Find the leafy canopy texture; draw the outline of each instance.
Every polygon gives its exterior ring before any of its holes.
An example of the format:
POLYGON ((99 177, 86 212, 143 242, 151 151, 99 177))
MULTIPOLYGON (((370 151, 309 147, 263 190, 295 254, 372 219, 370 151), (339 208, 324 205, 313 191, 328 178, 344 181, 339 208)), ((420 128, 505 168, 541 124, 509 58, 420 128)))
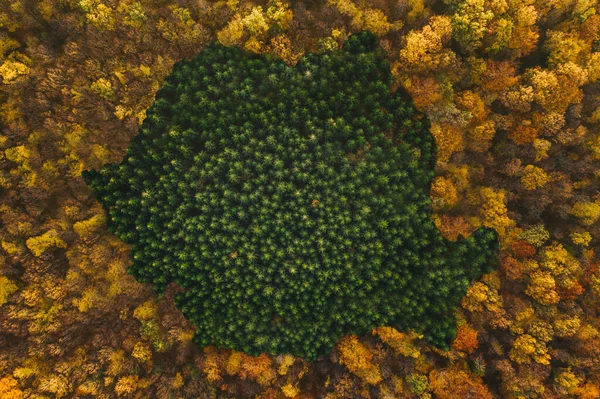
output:
POLYGON ((489 268, 498 246, 495 231, 483 228, 458 243, 445 241, 430 220, 429 188, 435 162, 435 147, 427 118, 398 93, 390 93, 391 75, 374 35, 366 32, 349 37, 343 51, 307 55, 293 68, 278 60, 214 44, 191 60, 178 63, 162 88, 121 164, 107 166, 99 172, 84 172, 84 177, 109 212, 112 232, 132 246, 133 265, 129 271, 141 282, 150 282, 160 291, 173 281, 186 290, 176 298, 182 313, 197 326, 196 342, 229 347, 249 353, 291 353, 311 360, 328 351, 344 333, 362 333, 386 323, 402 330, 415 329, 442 348, 456 335, 453 312, 471 280, 489 268))

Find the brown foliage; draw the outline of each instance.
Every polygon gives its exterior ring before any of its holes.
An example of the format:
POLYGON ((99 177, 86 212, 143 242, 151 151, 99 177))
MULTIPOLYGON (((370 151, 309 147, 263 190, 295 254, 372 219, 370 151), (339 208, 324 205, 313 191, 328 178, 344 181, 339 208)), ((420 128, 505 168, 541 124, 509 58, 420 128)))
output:
POLYGON ((187 1, 13 1, 0 3, 0 353, 0 399, 55 397, 312 397, 339 398, 369 397, 502 398, 596 398, 600 387, 599 261, 600 142, 597 136, 600 120, 600 58, 598 54, 600 10, 594 1, 512 2, 468 0, 440 2, 408 1, 187 1), (430 118, 438 150, 437 177, 431 187, 435 225, 452 241, 483 225, 497 228, 502 246, 499 270, 472 283, 459 311, 465 318, 450 352, 432 350, 413 333, 382 326, 373 335, 344 337, 331 354, 310 365, 294 357, 252 356, 226 349, 198 348, 192 341, 194 329, 173 305, 174 286, 162 298, 127 274, 128 247, 107 231, 104 213, 80 177, 81 171, 120 160, 174 62, 197 54, 214 38, 257 52, 269 52, 293 65, 304 53, 338 48, 349 33, 368 28, 379 34, 393 70, 394 87, 403 87, 430 118), (471 369, 491 382, 487 389, 471 369))

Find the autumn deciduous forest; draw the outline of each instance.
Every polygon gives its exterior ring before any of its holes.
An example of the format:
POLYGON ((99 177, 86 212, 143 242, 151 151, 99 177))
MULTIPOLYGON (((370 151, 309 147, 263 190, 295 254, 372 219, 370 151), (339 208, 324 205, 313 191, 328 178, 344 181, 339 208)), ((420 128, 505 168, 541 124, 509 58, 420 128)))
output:
MULTIPOLYGON (((0 0, 0 399, 51 398, 267 398, 594 399, 600 397, 600 8, 596 0, 308 0, 304 1, 114 0, 0 0), (411 290, 378 291, 393 284, 396 264, 445 264, 401 257, 405 248, 426 247, 431 243, 418 234, 408 240, 405 227, 373 222, 373 214, 393 209, 415 215, 413 223, 450 249, 468 242, 486 265, 475 266, 465 259, 435 277, 457 273, 456 286, 419 282, 429 288, 423 308, 444 309, 437 336, 424 310, 413 322, 397 322, 400 309, 414 309, 411 290), (235 228, 247 215, 232 207, 247 182, 265 181, 263 170, 286 181, 307 181, 311 190, 296 207, 286 198, 278 215, 318 215, 330 239, 310 236, 309 222, 293 224, 298 231, 277 227, 278 212, 261 198, 249 212, 261 239, 258 244, 235 228), (278 246, 291 230, 304 240, 291 258, 329 259, 333 266, 348 258, 362 260, 373 282, 351 286, 331 268, 317 269, 312 285, 286 273, 269 289, 269 257, 288 259, 278 246), (222 254, 231 276, 254 272, 261 301, 232 298, 212 264, 222 254), (324 314, 313 301, 321 293, 340 292, 356 301, 341 313, 328 309, 338 322, 322 319, 317 335, 304 316, 324 314), (277 155, 308 164, 326 185, 277 167, 277 155), (405 194, 418 202, 399 202, 392 194, 416 175, 420 192, 405 194), (173 237, 184 226, 196 232, 203 245, 185 247, 173 237), (346 94, 335 97, 304 79, 319 77, 346 94), (346 217, 345 197, 362 205, 340 226, 326 215, 346 217), (207 130, 201 142, 186 143, 188 122, 207 130), (271 130, 246 129, 244 109, 253 111, 250 122, 276 124, 271 130), (281 296, 280 284, 286 284, 285 295, 301 297, 296 317, 281 296), (205 59, 214 75, 181 73, 205 59), (163 129, 160 113, 179 116, 177 129, 163 129), (190 284, 199 274, 180 273, 187 262, 189 270, 203 269, 205 284, 190 284), (164 191, 146 192, 143 185, 162 177, 164 191), (365 173, 356 197, 346 195, 359 173, 365 173), (258 329, 248 329, 248 317, 256 304, 258 329), (229 160, 224 166, 210 158, 224 148, 229 160), (156 198, 162 209, 145 208, 140 198, 156 198), (270 74, 251 83, 261 61, 270 74), (377 306, 363 299, 367 292, 379 293, 377 306), (428 159, 427 137, 434 139, 435 155, 428 159), (233 306, 217 318, 216 302, 233 306), (236 84, 220 83, 223 76, 240 76, 236 84), (275 88, 283 91, 242 101, 275 88), (320 338, 307 346, 297 337, 320 338), (355 38, 369 42, 355 52, 355 38), (171 102, 177 82, 179 103, 171 102), (409 131, 425 131, 418 141, 409 131), (187 203, 180 212, 167 206, 187 203), (237 108, 235 119, 223 111, 237 108), (274 118, 280 102, 283 118, 274 118), (389 306, 396 298, 405 308, 389 306), (312 75, 311 64, 324 66, 312 75), (200 118, 199 103, 208 114, 200 118), (324 247, 318 256, 309 249, 324 247), (372 238, 378 236, 387 253, 372 238)), ((261 187, 270 198, 292 196, 288 186, 274 184, 261 187)), ((300 277, 313 270, 299 262, 300 277)))

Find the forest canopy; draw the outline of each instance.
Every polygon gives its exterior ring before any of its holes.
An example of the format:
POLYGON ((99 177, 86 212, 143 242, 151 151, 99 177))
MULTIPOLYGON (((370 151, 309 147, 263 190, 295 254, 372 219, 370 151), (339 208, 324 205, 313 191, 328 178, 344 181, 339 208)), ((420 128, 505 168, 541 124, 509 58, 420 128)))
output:
POLYGON ((10 0, 0 2, 0 399, 91 397, 95 398, 428 399, 600 399, 600 79, 600 2, 593 0, 226 0, 10 0), (425 340, 430 334, 386 326, 340 338, 329 353, 312 362, 289 354, 249 354, 238 350, 193 343, 197 328, 177 307, 174 297, 184 289, 173 283, 157 294, 152 283, 140 283, 127 271, 132 262, 132 247, 107 229, 111 217, 81 175, 84 170, 101 170, 105 164, 121 164, 166 79, 181 60, 191 60, 215 42, 296 66, 305 54, 331 54, 343 47, 348 36, 364 30, 373 32, 391 69, 391 90, 408 92, 416 110, 426 116, 437 150, 434 176, 428 188, 433 222, 446 240, 457 241, 484 227, 494 228, 500 240, 499 266, 473 280, 455 309, 456 337, 445 351, 425 340))
POLYGON ((456 335, 455 309, 473 279, 492 268, 498 247, 495 230, 483 227, 466 239, 450 242, 443 238, 431 219, 431 200, 428 195, 434 172, 436 148, 427 116, 417 111, 405 94, 391 91, 391 70, 375 35, 366 31, 348 37, 343 50, 304 55, 296 66, 289 66, 279 59, 213 43, 192 59, 178 62, 165 81, 122 162, 84 173, 85 179, 109 213, 109 230, 132 246, 130 271, 138 281, 151 283, 160 293, 173 281, 184 290, 175 300, 184 315, 196 326, 196 343, 232 348, 256 355, 262 353, 289 353, 312 360, 325 353, 346 333, 364 333, 387 323, 402 331, 417 330, 436 346, 445 348, 456 335))

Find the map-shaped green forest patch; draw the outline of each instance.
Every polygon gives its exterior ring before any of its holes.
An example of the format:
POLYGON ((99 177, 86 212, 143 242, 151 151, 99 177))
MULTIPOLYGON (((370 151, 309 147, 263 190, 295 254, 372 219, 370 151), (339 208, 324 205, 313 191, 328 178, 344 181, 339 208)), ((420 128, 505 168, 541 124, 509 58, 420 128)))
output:
POLYGON ((160 291, 173 281, 186 290, 175 299, 183 314, 197 326, 196 342, 228 347, 250 353, 291 353, 311 360, 329 350, 341 336, 385 325, 420 331, 435 345, 444 348, 455 335, 454 311, 472 279, 491 268, 498 246, 495 231, 483 228, 458 243, 445 241, 430 219, 429 187, 435 163, 435 147, 427 118, 399 93, 390 93, 391 73, 373 34, 366 32, 349 37, 342 51, 306 55, 295 67, 286 66, 281 60, 215 44, 207 48, 192 60, 178 62, 162 88, 121 164, 107 166, 99 172, 84 172, 84 177, 110 214, 110 230, 132 247, 131 273, 141 282, 150 282, 160 291))

